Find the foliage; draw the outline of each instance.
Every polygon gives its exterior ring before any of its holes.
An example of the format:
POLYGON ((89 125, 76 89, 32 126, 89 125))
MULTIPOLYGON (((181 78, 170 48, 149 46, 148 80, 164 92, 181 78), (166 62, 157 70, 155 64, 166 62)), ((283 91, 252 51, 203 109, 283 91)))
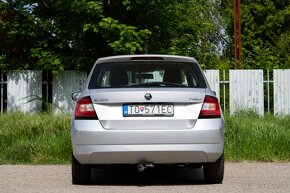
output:
MULTIPOLYGON (((160 0, 123 0, 119 1, 101 0, 9 0, 0 2, 0 70, 27 69, 38 69, 60 71, 66 69, 89 70, 97 58, 110 55, 147 53, 156 54, 173 54, 191 56, 197 58, 203 68, 229 69, 233 67, 233 0, 169 0, 165 2, 160 0)), ((242 25, 243 59, 242 68, 256 68, 265 69, 290 68, 290 28, 288 24, 290 20, 290 2, 285 0, 245 0, 240 2, 242 7, 242 25)))
POLYGON ((193 0, 189 1, 171 0, 165 2, 160 0, 134 1, 127 1, 122 2, 118 1, 112 1, 111 8, 113 17, 121 21, 140 28, 149 30, 151 34, 146 44, 146 53, 174 54, 179 55, 194 56, 201 64, 205 68, 220 68, 223 64, 220 58, 222 52, 223 42, 226 38, 222 31, 224 23, 219 10, 218 1, 206 0, 193 0), (122 3, 127 6, 122 7, 122 3))
POLYGON ((221 30, 224 24, 219 10, 218 1, 206 0, 194 0, 190 1, 172 0, 167 1, 155 0, 142 0, 132 1, 128 0, 116 1, 94 0, 95 1, 83 0, 7 0, 7 2, 0 1, 0 35, 1 39, 0 50, 0 69, 39 69, 59 71, 66 69, 90 69, 94 61, 99 57, 118 54, 155 53, 187 55, 196 57, 205 68, 212 68, 224 66, 220 58, 223 40, 227 39, 221 30))
POLYGON ((71 0, 59 0, 55 1, 47 0, 8 0, 7 3, 1 1, 0 6, 0 33, 2 38, 0 46, 1 54, 0 60, 2 69, 37 69, 54 70, 59 71, 65 69, 89 69, 97 57, 122 53, 127 53, 142 52, 144 43, 150 34, 149 30, 143 30, 117 21, 107 16, 103 1, 71 0))
MULTIPOLYGON (((282 0, 245 0, 241 1, 242 23, 243 60, 243 68, 258 68, 265 69, 286 68, 290 68, 290 49, 289 45, 290 41, 290 28, 289 24, 290 18, 290 1, 282 0)), ((227 26, 226 30, 230 37, 233 37, 233 21, 232 17, 233 13, 233 0, 222 0, 223 14, 224 18, 226 18, 227 26)), ((228 57, 233 55, 232 50, 231 42, 226 49, 230 51, 226 53, 228 57)))

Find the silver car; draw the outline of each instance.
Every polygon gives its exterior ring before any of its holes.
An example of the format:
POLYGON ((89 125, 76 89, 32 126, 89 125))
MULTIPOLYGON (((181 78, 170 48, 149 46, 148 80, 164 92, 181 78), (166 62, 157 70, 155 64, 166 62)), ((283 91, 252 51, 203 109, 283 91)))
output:
POLYGON ((71 96, 76 100, 75 110, 71 119, 71 138, 73 151, 72 160, 72 184, 87 184, 90 180, 92 167, 124 164, 135 165, 141 173, 148 168, 160 165, 173 165, 195 167, 203 167, 205 183, 222 183, 224 171, 224 121, 216 94, 210 88, 207 81, 196 60, 190 57, 166 55, 126 55, 101 58, 97 60, 89 75, 84 90, 80 93, 75 93, 71 96))

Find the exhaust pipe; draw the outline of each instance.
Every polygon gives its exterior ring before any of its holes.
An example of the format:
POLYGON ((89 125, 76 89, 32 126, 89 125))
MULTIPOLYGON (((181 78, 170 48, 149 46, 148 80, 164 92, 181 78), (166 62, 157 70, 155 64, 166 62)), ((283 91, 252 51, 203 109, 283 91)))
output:
POLYGON ((148 162, 144 163, 142 163, 138 165, 137 164, 138 171, 142 173, 143 171, 144 173, 145 169, 150 168, 154 168, 154 165, 152 163, 148 162))

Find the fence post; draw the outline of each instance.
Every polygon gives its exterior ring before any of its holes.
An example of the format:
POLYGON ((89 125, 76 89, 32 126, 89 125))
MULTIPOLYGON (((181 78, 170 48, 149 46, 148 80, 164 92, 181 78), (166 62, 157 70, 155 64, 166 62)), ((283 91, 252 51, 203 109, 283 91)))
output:
POLYGON ((225 70, 223 70, 223 97, 224 101, 223 99, 224 105, 224 113, 226 110, 226 93, 225 80, 225 70))

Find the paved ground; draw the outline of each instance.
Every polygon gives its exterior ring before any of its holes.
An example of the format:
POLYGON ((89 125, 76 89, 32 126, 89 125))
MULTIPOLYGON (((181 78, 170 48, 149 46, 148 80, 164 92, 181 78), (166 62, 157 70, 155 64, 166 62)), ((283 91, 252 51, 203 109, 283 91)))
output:
POLYGON ((226 163, 224 184, 208 185, 203 183, 203 173, 201 169, 173 168, 169 168, 155 169, 147 172, 141 175, 136 171, 136 168, 127 169, 113 168, 102 170, 93 170, 93 180, 91 184, 87 186, 79 186, 71 184, 71 173, 69 165, 30 166, 16 165, 4 165, 0 166, 0 193, 33 193, 37 192, 46 193, 50 192, 69 193, 79 192, 84 193, 98 192, 103 193, 113 193, 117 192, 126 193, 157 193, 161 192, 168 193, 183 193, 192 192, 201 193, 205 192, 230 193, 244 193, 248 192, 263 193, 275 192, 290 193, 290 163, 226 163))

